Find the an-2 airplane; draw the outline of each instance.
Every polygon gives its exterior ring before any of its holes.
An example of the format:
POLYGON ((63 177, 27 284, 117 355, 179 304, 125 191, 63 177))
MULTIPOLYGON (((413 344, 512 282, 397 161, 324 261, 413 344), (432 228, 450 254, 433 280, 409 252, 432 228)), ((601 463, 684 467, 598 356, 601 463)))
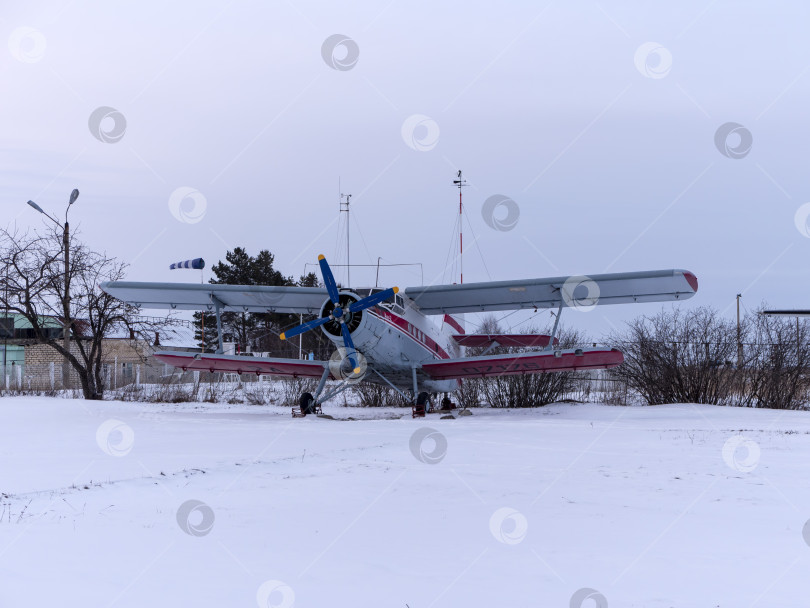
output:
POLYGON ((184 370, 265 374, 283 377, 320 378, 315 394, 305 393, 300 398, 301 413, 311 413, 316 405, 330 399, 357 380, 389 385, 404 395, 409 390, 417 404, 425 405, 431 394, 456 390, 459 379, 504 375, 599 369, 621 365, 624 355, 616 349, 560 349, 555 337, 563 307, 585 308, 607 304, 661 302, 690 299, 698 290, 697 276, 683 269, 413 287, 405 289, 340 289, 323 254, 318 258, 324 287, 215 285, 116 281, 102 284, 104 290, 120 300, 147 308, 162 308, 213 311, 217 317, 218 347, 216 353, 157 352, 154 356, 161 361, 184 370), (339 348, 330 361, 271 358, 224 354, 220 317, 222 311, 316 315, 316 319, 282 333, 282 340, 318 328, 339 348), (552 335, 516 334, 489 335, 466 334, 458 316, 462 313, 546 308, 558 309, 552 335), (496 346, 538 347, 543 350, 506 354, 487 354, 496 346), (469 357, 463 356, 465 347, 487 347, 482 355, 469 357), (328 378, 344 381, 325 394, 328 378), (433 315, 442 317, 440 328, 430 319, 433 315))

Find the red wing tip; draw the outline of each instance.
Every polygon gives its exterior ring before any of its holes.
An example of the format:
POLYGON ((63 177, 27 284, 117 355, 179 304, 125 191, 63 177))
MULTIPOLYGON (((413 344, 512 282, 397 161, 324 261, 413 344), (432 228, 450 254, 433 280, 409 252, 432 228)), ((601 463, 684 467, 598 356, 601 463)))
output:
POLYGON ((698 281, 697 276, 690 272, 686 271, 683 274, 688 283, 695 293, 698 291, 698 281))

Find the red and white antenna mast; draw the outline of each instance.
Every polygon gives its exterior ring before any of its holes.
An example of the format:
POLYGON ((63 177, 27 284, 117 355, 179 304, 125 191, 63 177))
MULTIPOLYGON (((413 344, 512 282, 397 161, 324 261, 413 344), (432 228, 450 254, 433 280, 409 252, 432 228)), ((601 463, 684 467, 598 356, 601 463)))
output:
POLYGON ((452 182, 459 188, 459 258, 460 280, 460 284, 463 284, 463 213, 462 192, 462 188, 466 186, 466 181, 462 177, 462 171, 458 170, 457 178, 452 182))
POLYGON ((346 287, 350 288, 351 284, 350 279, 350 220, 349 216, 350 208, 350 200, 353 194, 346 194, 340 193, 340 212, 346 212, 346 249, 347 283, 346 287))

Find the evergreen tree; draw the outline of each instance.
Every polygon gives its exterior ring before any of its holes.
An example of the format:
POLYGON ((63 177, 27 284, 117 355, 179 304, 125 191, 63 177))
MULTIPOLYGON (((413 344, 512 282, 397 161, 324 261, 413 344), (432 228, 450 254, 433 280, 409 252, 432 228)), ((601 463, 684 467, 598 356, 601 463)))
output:
POLYGON ((198 311, 193 314, 195 332, 194 337, 198 346, 203 347, 205 352, 214 352, 218 346, 218 341, 216 327, 216 318, 214 312, 206 312, 198 311), (204 322, 204 340, 202 328, 204 322))
MULTIPOLYGON (((292 277, 287 277, 274 268, 274 255, 267 250, 262 250, 255 256, 251 256, 243 247, 237 247, 226 253, 225 261, 220 261, 211 267, 212 272, 215 276, 208 281, 213 284, 225 284, 287 286, 295 284, 292 277)), ((291 316, 274 313, 249 313, 228 311, 221 313, 223 340, 237 342, 239 352, 245 352, 249 346, 252 350, 269 350, 273 342, 272 335, 278 325, 288 323, 291 316)), ((205 313, 205 348, 216 347, 217 340, 214 314, 205 313)), ((201 312, 194 315, 196 328, 195 337, 202 347, 201 312)))
POLYGON ((310 272, 305 275, 302 275, 299 277, 298 286, 307 287, 321 287, 322 285, 317 275, 313 272, 310 272))
MULTIPOLYGON (((330 355, 334 348, 332 344, 323 334, 322 330, 314 330, 301 335, 300 340, 302 354, 305 358, 311 351, 317 359, 326 358, 330 355)), ((314 272, 310 272, 305 275, 300 276, 297 285, 303 287, 324 288, 318 275, 314 272)), ((300 317, 295 316, 295 322, 292 326, 298 325, 300 320, 307 321, 316 317, 313 315, 300 317)), ((297 356, 298 352, 299 337, 295 337, 291 346, 295 345, 295 352, 293 356, 297 356)))
MULTIPOLYGON (((246 351, 248 345, 252 351, 267 352, 272 356, 297 358, 300 349, 304 356, 311 352, 318 358, 328 357, 333 349, 331 342, 319 331, 311 331, 289 341, 280 340, 279 333, 298 325, 302 319, 298 314, 278 313, 242 313, 230 311, 221 313, 223 340, 237 342, 240 353, 246 351)), ((262 250, 255 256, 251 256, 243 247, 237 247, 226 253, 225 261, 220 261, 211 267, 214 276, 209 282, 213 284, 226 284, 288 286, 323 288, 319 277, 314 271, 303 275, 296 281, 274 268, 275 257, 267 250, 262 250)), ((213 312, 205 312, 205 349, 210 352, 217 349, 216 319, 213 312)), ((198 345, 202 347, 203 335, 201 329, 202 313, 198 312, 194 314, 195 335, 198 345)), ((313 315, 305 316, 302 321, 313 319, 313 315)))

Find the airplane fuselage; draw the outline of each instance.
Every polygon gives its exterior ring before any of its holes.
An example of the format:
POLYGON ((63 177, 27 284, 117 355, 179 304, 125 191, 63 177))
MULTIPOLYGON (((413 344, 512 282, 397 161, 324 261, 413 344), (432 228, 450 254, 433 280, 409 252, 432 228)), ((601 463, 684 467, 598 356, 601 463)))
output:
MULTIPOLYGON (((380 384, 386 384, 379 374, 401 390, 412 390, 414 386, 414 368, 416 373, 418 391, 437 392, 450 392, 458 387, 458 380, 433 380, 420 369, 422 363, 460 356, 460 348, 451 337, 451 332, 439 329, 432 320, 420 312, 408 298, 397 295, 395 301, 382 304, 366 310, 347 321, 355 347, 366 360, 368 365, 364 380, 380 384)), ((336 327, 322 326, 323 332, 338 348, 343 347, 343 340, 336 327)), ((343 289, 341 295, 360 300, 359 294, 343 289)))

